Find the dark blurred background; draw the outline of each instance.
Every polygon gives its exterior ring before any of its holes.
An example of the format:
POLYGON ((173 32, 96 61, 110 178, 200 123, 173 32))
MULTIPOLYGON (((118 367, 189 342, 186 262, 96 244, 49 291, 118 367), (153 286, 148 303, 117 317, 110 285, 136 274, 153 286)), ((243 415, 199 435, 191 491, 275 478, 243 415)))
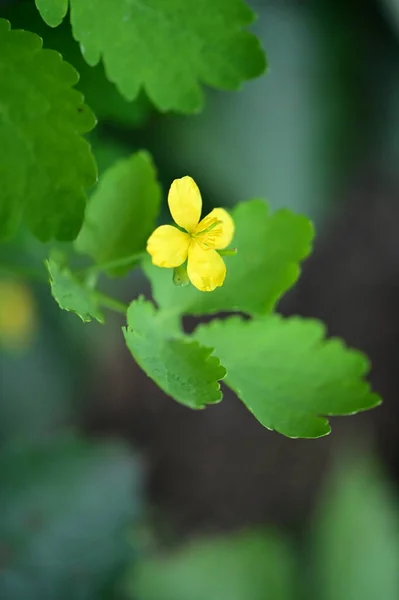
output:
MULTIPOLYGON (((258 16, 254 29, 268 52, 269 73, 235 93, 208 91, 206 107, 200 116, 160 115, 143 94, 135 103, 126 103, 106 80, 101 66, 92 69, 83 62, 67 21, 54 31, 44 25, 31 1, 0 2, 0 16, 43 37, 45 46, 57 49, 82 74, 79 85, 100 121, 91 139, 100 170, 140 147, 152 152, 166 193, 172 179, 188 174, 196 178, 208 206, 227 206, 256 197, 267 198, 273 208, 287 207, 311 217, 317 226, 315 253, 305 262, 300 282, 281 300, 280 311, 323 319, 330 333, 367 353, 372 363, 371 382, 384 399, 383 406, 367 414, 332 420, 333 434, 320 440, 291 440, 263 429, 227 388, 222 403, 195 413, 166 397, 134 364, 120 333, 121 319, 110 314, 106 325, 81 324, 75 316, 59 311, 44 284, 6 272, 6 264, 38 265, 48 252, 24 233, 0 249, 0 441, 3 457, 0 464, 0 597, 6 600, 120 599, 153 600, 293 600, 299 598, 338 600, 399 599, 399 446, 398 442, 399 254, 399 7, 397 0, 295 0, 250 1, 258 16)), ((141 273, 134 273, 122 281, 103 280, 102 284, 129 302, 140 291, 151 292, 141 273)))

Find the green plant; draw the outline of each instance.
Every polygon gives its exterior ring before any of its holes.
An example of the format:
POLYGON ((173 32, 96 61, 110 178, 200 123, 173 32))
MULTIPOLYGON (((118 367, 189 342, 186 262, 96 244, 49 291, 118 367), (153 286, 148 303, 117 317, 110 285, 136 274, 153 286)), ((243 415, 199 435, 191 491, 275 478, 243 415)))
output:
MULTIPOLYGON (((150 153, 142 150, 114 162, 98 180, 94 155, 85 135, 93 129, 97 121, 75 85, 79 82, 76 70, 55 51, 43 48, 39 35, 13 28, 7 20, 0 19, 0 80, 6 82, 0 90, 0 143, 6 151, 0 165, 0 237, 6 241, 24 228, 48 247, 49 257, 36 276, 50 279, 51 291, 60 308, 76 313, 83 321, 104 321, 106 308, 125 314, 126 326, 123 331, 130 352, 149 377, 178 402, 197 409, 221 400, 220 380, 233 389, 256 418, 266 427, 291 437, 317 438, 330 432, 327 416, 350 414, 379 405, 380 399, 364 380, 370 365, 360 352, 347 348, 340 340, 326 339, 323 325, 313 320, 282 317, 274 313, 278 301, 299 277, 301 262, 310 254, 314 230, 308 218, 283 209, 272 214, 264 200, 255 199, 238 204, 234 209, 236 255, 226 256, 227 276, 221 288, 205 294, 190 286, 174 286, 171 271, 153 266, 145 252, 147 238, 156 227, 163 194, 150 153), (97 289, 99 276, 120 277, 140 266, 149 279, 156 305, 140 296, 127 305, 97 289), (190 336, 182 328, 182 316, 216 314, 222 312, 245 314, 201 325, 190 336), (82 255, 90 256, 94 262, 82 264, 82 255)), ((151 105, 159 112, 197 113, 203 106, 202 84, 226 90, 236 89, 246 80, 260 76, 267 64, 257 38, 247 30, 255 15, 242 0, 199 0, 193 6, 185 0, 86 0, 36 0, 37 7, 48 25, 62 27, 60 35, 70 40, 71 54, 87 72, 71 36, 79 42, 85 61, 92 67, 102 61, 97 84, 112 90, 112 98, 123 107, 123 114, 148 115, 151 105), (72 31, 62 24, 69 7, 72 31), (112 81, 126 101, 136 101, 129 106, 110 85, 112 81)), ((99 99, 99 115, 111 115, 116 107, 104 108, 99 99)), ((2 266, 12 272, 27 266, 8 263, 2 266)), ((57 44, 56 29, 51 38, 57 44)))

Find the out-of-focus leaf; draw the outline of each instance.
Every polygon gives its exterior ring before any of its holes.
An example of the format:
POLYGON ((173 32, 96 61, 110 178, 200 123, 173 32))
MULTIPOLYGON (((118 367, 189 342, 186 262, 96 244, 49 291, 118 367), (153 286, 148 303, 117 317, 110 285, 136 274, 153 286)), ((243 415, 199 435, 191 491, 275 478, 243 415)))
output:
MULTIPOLYGON (((119 161, 108 169, 103 175, 87 206, 84 223, 75 244, 78 251, 90 255, 99 264, 116 261, 144 251, 147 239, 154 228, 159 210, 161 195, 161 189, 156 177, 156 171, 151 156, 144 150, 119 161)), ((122 268, 110 270, 113 274, 122 275, 128 271, 136 261, 133 261, 122 268)))
POLYGON ((340 339, 326 340, 324 327, 320 322, 295 317, 286 319, 277 314, 249 321, 235 316, 222 321, 215 320, 198 328, 195 333, 195 338, 208 347, 213 347, 216 354, 228 371, 226 382, 237 394, 247 407, 264 426, 290 437, 318 438, 331 432, 327 416, 351 414, 377 406, 381 400, 378 395, 371 392, 369 384, 363 379, 369 368, 367 358, 360 352, 346 348, 340 339))
POLYGON ((280 297, 294 284, 300 274, 299 263, 309 254, 314 233, 312 225, 305 217, 283 209, 271 215, 267 206, 261 199, 238 204, 232 212, 236 227, 232 245, 237 248, 237 255, 224 258, 228 268, 224 285, 211 293, 203 293, 191 286, 180 288, 173 285, 171 270, 153 266, 148 259, 145 265, 145 272, 151 281, 154 298, 161 308, 184 314, 202 314, 236 310, 252 314, 263 314, 271 311, 280 297))
POLYGON ((104 319, 103 315, 99 309, 98 303, 93 290, 82 281, 78 280, 68 268, 59 264, 54 260, 50 258, 46 263, 50 278, 51 292, 54 298, 61 309, 68 311, 73 312, 81 318, 83 322, 90 322, 94 317, 98 322, 103 323, 104 319))
MULTIPOLYGON (((135 4, 127 0, 87 0, 83 3, 79 0, 70 0, 71 20, 74 36, 80 43, 83 55, 90 65, 96 65, 102 57, 108 78, 116 84, 123 95, 130 100, 135 98, 143 87, 155 105, 163 111, 174 109, 183 112, 196 112, 201 108, 203 97, 199 82, 222 89, 237 89, 244 81, 259 76, 265 69, 265 56, 256 37, 245 28, 254 21, 254 12, 241 0, 198 0, 194 3, 189 3, 185 0, 172 0, 166 3, 162 0, 143 0, 135 4)), ((44 19, 49 13, 49 7, 54 0, 38 0, 38 6, 44 19)), ((47 22, 54 27, 62 18, 61 8, 56 15, 51 14, 47 22)))
MULTIPOLYGON (((124 126, 137 127, 144 125, 154 110, 152 105, 145 93, 141 92, 134 101, 129 102, 119 93, 114 84, 109 81, 106 77, 102 63, 94 67, 88 65, 82 56, 78 43, 73 38, 70 24, 67 20, 55 29, 46 25, 35 6, 30 0, 26 1, 21 0, 2 9, 3 15, 12 23, 14 28, 29 29, 42 37, 44 47, 59 51, 65 60, 74 66, 79 73, 79 80, 75 87, 84 94, 85 100, 100 121, 111 121, 124 126)), ((47 9, 52 10, 57 6, 53 3, 47 3, 47 9)))
MULTIPOLYGON (((327 2, 311 2, 306 10, 302 1, 253 0, 252 4, 259 15, 256 31, 271 58, 271 69, 269 74, 245 85, 239 94, 210 93, 206 111, 195 119, 178 117, 161 120, 157 126, 158 150, 167 155, 169 166, 178 165, 179 173, 188 173, 201 180, 201 189, 211 191, 213 205, 233 206, 244 198, 267 197, 274 209, 284 207, 311 217, 318 226, 327 217, 332 205, 345 199, 342 189, 347 186, 347 179, 369 139, 371 122, 358 107, 364 105, 364 90, 358 85, 359 75, 364 69, 364 56, 357 49, 364 34, 361 24, 354 30, 349 24, 352 18, 356 19, 357 7, 327 2)), ((392 84, 395 78, 397 59, 392 52, 392 70, 386 71, 386 57, 381 55, 382 46, 372 54, 373 67, 369 65, 370 75, 373 79, 373 107, 377 94, 381 96, 379 125, 385 124, 397 142, 398 137, 387 115, 387 105, 399 106, 396 93, 392 93, 392 84)), ((373 137, 373 152, 376 157, 378 153, 373 137)), ((393 155, 397 164, 397 143, 393 155)))
POLYGON ((58 26, 62 21, 67 13, 68 9, 68 0, 53 0, 49 3, 48 0, 35 0, 36 5, 42 15, 44 20, 50 25, 54 27, 58 26))
POLYGON ((177 401, 191 408, 196 409, 202 408, 208 404, 218 402, 223 398, 218 381, 224 378, 226 371, 217 358, 211 355, 212 350, 201 345, 196 341, 187 339, 176 331, 174 319, 169 320, 166 311, 157 311, 152 303, 146 301, 141 297, 130 305, 127 315, 127 326, 124 332, 126 343, 136 361, 148 376, 156 382, 161 389, 177 401))
POLYGON ((0 237, 9 237, 14 234, 22 217, 36 237, 44 241, 54 237, 60 240, 74 240, 81 226, 86 200, 85 190, 96 182, 96 167, 89 145, 81 136, 95 126, 95 117, 83 101, 83 95, 72 87, 78 82, 78 74, 72 66, 64 61, 56 51, 42 49, 42 40, 36 35, 26 31, 11 30, 8 22, 0 19, 0 78, 3 83, 0 92, 0 144, 4 150, 0 164, 0 179, 2 183, 0 198, 0 237))
POLYGON ((119 446, 108 444, 95 444, 72 438, 66 438, 53 442, 49 441, 39 446, 3 451, 0 457, 0 527, 1 549, 0 597, 9 600, 99 600, 104 587, 116 587, 115 577, 131 557, 128 540, 129 529, 139 509, 140 478, 137 466, 128 452, 119 446))
POLYGON ((294 560, 291 549, 284 539, 268 532, 259 531, 241 533, 218 538, 212 538, 193 542, 172 553, 139 562, 132 570, 128 587, 134 600, 293 600, 295 588, 295 571, 294 560))
POLYGON ((397 600, 399 596, 399 519, 397 499, 377 464, 368 457, 356 460, 352 459, 343 463, 325 490, 324 499, 314 526, 314 579, 316 583, 315 597, 325 600, 374 600, 378 598, 386 600, 397 600))

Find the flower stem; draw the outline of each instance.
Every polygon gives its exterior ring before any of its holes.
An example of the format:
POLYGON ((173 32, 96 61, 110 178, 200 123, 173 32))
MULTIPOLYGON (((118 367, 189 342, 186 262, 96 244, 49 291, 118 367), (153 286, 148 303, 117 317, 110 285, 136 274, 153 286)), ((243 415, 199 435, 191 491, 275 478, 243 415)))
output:
POLYGON ((101 292, 92 290, 92 294, 99 304, 104 307, 115 312, 126 315, 128 309, 128 305, 124 303, 101 292))
POLYGON ((120 267, 128 266, 132 263, 142 259, 145 255, 144 251, 139 253, 136 253, 123 258, 117 259, 103 263, 92 265, 80 271, 83 274, 95 273, 108 270, 113 269, 120 267))

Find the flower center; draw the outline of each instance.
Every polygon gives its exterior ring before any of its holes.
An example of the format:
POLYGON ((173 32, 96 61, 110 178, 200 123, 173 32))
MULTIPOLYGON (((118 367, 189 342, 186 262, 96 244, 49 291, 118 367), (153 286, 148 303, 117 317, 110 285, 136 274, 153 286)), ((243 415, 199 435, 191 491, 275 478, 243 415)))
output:
POLYGON ((222 226, 222 221, 215 218, 210 217, 206 217, 201 224, 201 230, 195 231, 190 236, 197 241, 201 248, 205 250, 215 248, 218 238, 222 235, 223 231, 222 226))

